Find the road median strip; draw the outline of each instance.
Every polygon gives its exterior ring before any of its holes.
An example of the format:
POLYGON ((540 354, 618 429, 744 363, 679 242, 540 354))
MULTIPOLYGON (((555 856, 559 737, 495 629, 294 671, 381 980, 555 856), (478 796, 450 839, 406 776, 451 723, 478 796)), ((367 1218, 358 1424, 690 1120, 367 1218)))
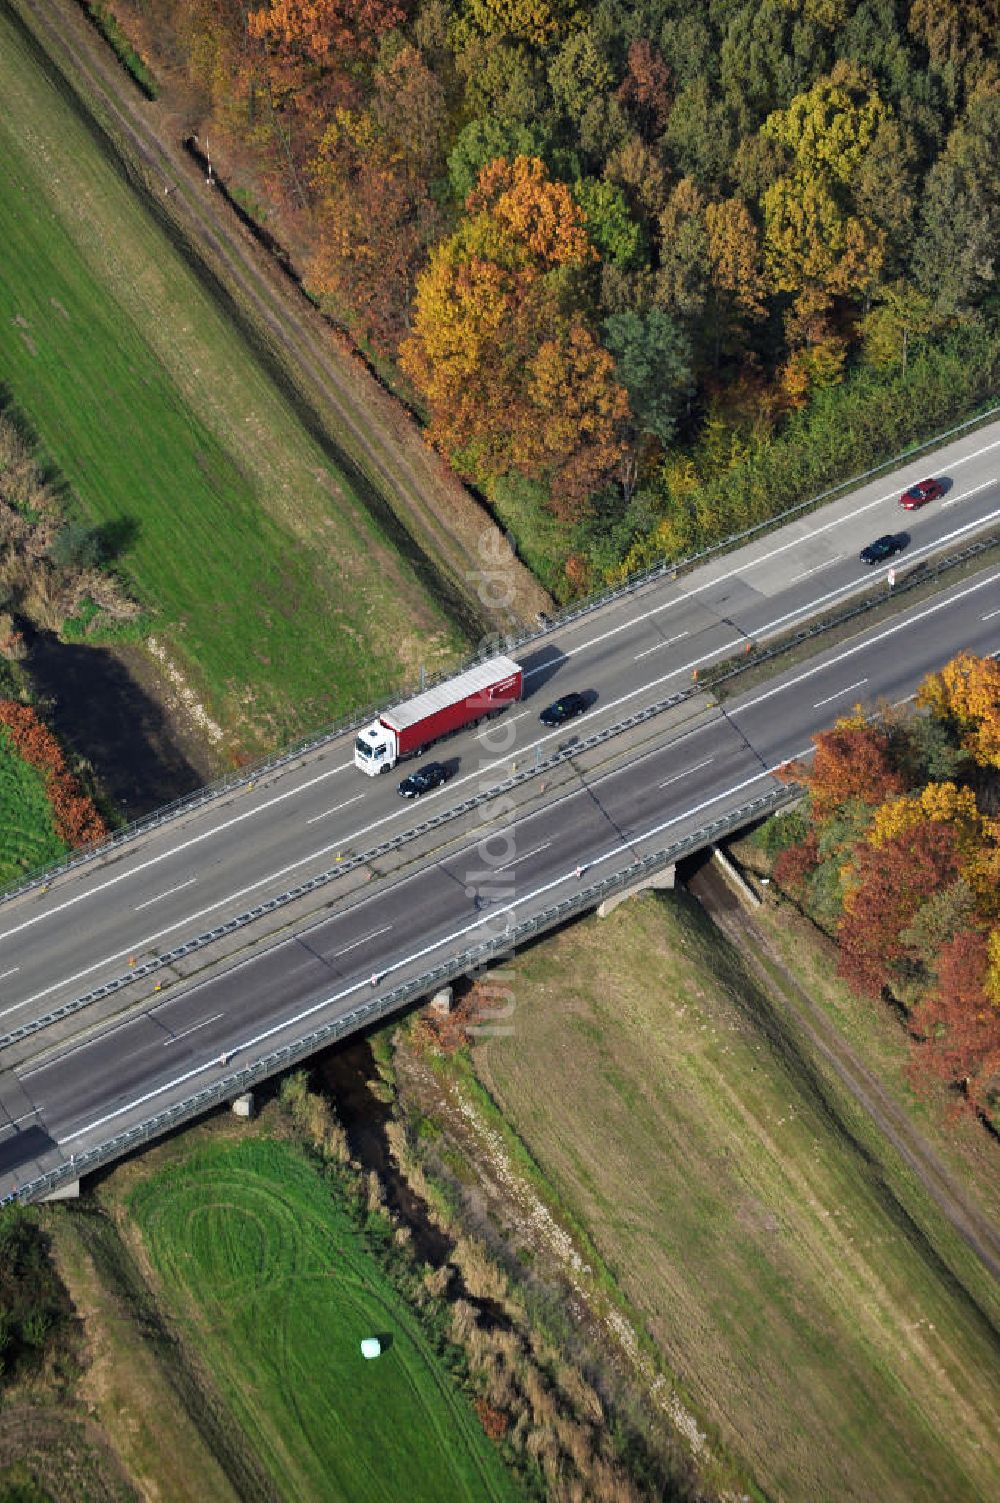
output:
POLYGON ((698 671, 686 687, 579 741, 575 739, 475 795, 362 852, 342 857, 331 867, 156 956, 133 966, 105 983, 0 1036, 1 1051, 166 968, 330 884, 401 849, 425 835, 556 769, 703 693, 724 694, 726 685, 763 666, 770 667, 806 643, 826 638, 839 627, 887 606, 892 600, 937 582, 942 575, 977 559, 1000 545, 1000 534, 994 533, 935 563, 922 563, 888 595, 878 592, 768 646, 698 671))

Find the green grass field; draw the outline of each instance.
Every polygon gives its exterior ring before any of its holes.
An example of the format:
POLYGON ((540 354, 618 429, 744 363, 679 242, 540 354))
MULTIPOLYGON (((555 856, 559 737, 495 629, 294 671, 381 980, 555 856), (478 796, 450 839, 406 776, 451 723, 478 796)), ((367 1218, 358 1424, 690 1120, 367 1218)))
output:
POLYGON ((636 899, 604 920, 588 919, 517 958, 510 983, 517 1003, 511 1034, 477 1046, 473 1059, 480 1077, 533 1158, 554 1205, 587 1231, 633 1317, 649 1334, 695 1411, 771 1499, 915 1503, 996 1498, 1000 1493, 1000 1446, 996 1426, 1000 1392, 1000 1300, 984 1269, 970 1270, 971 1254, 872 1129, 868 1139, 819 1067, 760 1025, 769 1009, 737 956, 688 898, 636 899))
POLYGON ((366 1250, 336 1194, 293 1146, 264 1137, 198 1150, 180 1164, 162 1169, 134 1190, 128 1202, 170 1304, 284 1498, 335 1503, 376 1503, 403 1497, 410 1503, 506 1503, 518 1495, 497 1452, 482 1432, 471 1406, 447 1374, 410 1313, 366 1250), (387 1351, 372 1363, 360 1356, 360 1338, 377 1334, 391 1338, 387 1351))
POLYGON ((0 156, 5 164, 0 203, 0 377, 92 522, 116 525, 127 540, 121 563, 156 616, 156 629, 214 716, 248 749, 273 744, 380 695, 424 665, 435 667, 461 646, 459 635, 402 560, 342 473, 336 470, 257 359, 228 315, 104 156, 75 112, 36 63, 15 26, 0 12, 0 156))
POLYGON ((8 731, 0 727, 0 888, 28 872, 57 860, 68 848, 55 834, 51 805, 45 791, 43 775, 20 758, 14 749, 8 731))

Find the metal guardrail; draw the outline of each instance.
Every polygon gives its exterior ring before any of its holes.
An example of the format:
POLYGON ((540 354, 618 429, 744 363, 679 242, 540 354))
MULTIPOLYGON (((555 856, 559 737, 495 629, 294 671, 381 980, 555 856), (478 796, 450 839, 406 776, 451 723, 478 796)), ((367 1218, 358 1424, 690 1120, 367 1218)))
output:
POLYGON ((775 529, 798 516, 807 514, 839 494, 857 487, 885 471, 898 466, 928 449, 934 449, 955 435, 1000 414, 1000 404, 987 408, 962 423, 931 438, 912 445, 868 470, 843 480, 812 497, 766 519, 707 548, 676 562, 664 561, 637 572, 618 586, 599 592, 553 617, 553 625, 563 625, 619 597, 632 593, 650 581, 675 573, 688 572, 711 557, 728 552, 746 542, 775 529))
POLYGON ((460 817, 589 750, 689 699, 701 690, 694 684, 585 739, 574 738, 544 759, 540 759, 481 792, 456 804, 370 849, 352 855, 311 878, 248 909, 233 918, 129 969, 116 977, 46 1013, 0 1035, 0 1051, 19 1042, 110 995, 165 968, 228 935, 378 859, 399 850, 416 839, 460 817))
POLYGON ((62 862, 35 871, 0 893, 0 904, 40 886, 67 871, 98 858, 130 840, 222 796, 267 777, 297 759, 367 724, 381 712, 422 689, 431 687, 499 651, 510 652, 538 640, 612 602, 627 597, 659 579, 686 574, 699 565, 816 508, 827 501, 989 419, 1000 414, 998 404, 933 437, 913 445, 864 472, 851 477, 743 531, 683 559, 662 562, 635 573, 619 585, 598 592, 557 613, 543 625, 512 634, 496 633, 460 664, 426 677, 421 686, 411 685, 337 721, 273 757, 246 766, 168 804, 141 819, 130 822, 98 845, 79 850, 62 862))
POLYGON ((383 856, 397 851, 414 840, 540 775, 703 692, 711 692, 744 673, 885 604, 888 600, 905 594, 954 567, 1000 545, 1000 534, 994 534, 925 567, 919 567, 888 594, 869 597, 775 643, 705 669, 691 685, 582 740, 576 740, 501 782, 382 843, 350 857, 314 877, 167 951, 41 1016, 0 1035, 0 1051, 80 1011, 107 996, 174 963, 192 953, 383 856))
POLYGON ((522 942, 592 908, 608 897, 627 889, 751 821, 771 813, 800 796, 797 785, 789 785, 753 799, 657 852, 634 862, 485 942, 465 948, 423 973, 259 1059, 129 1129, 110 1138, 20 1187, 2 1203, 34 1201, 144 1144, 284 1070, 323 1047, 384 1018, 406 1004, 465 973, 512 951, 522 942))
POLYGON ((706 691, 717 688, 754 667, 776 659, 806 641, 823 635, 829 631, 913 591, 951 569, 1000 546, 1000 533, 995 533, 970 543, 962 550, 929 563, 915 565, 913 571, 887 591, 871 596, 835 612, 796 632, 781 637, 767 647, 756 648, 737 658, 710 665, 699 674, 699 681, 706 691))

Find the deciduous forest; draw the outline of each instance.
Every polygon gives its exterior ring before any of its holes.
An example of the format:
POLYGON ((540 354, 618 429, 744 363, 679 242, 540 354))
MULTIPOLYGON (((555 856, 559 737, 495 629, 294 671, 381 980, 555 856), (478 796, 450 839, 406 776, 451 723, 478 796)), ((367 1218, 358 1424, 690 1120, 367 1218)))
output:
POLYGON ((564 598, 662 556, 680 556, 761 519, 963 413, 994 384, 998 363, 994 256, 1000 230, 1000 74, 996 0, 328 0, 142 0, 143 31, 202 92, 206 121, 252 150, 269 204, 305 227, 304 285, 397 379, 427 423, 427 437, 492 505, 548 587, 564 598))
POLYGON ((767 838, 782 848, 775 864, 774 877, 799 897, 813 916, 838 936, 840 973, 861 996, 892 1001, 904 1015, 914 1043, 914 1069, 943 1076, 963 1099, 1000 1124, 1000 664, 964 653, 924 680, 916 700, 923 716, 884 711, 872 720, 859 711, 815 738, 816 753, 811 766, 790 765, 786 775, 808 788, 804 807, 770 825, 767 838))

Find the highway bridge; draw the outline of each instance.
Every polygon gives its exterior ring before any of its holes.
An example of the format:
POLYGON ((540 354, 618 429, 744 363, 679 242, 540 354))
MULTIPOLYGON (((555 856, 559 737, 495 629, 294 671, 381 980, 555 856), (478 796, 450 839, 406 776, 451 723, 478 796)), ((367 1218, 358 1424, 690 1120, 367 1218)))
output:
MULTIPOLYGON (((494 723, 447 740, 436 753, 453 776, 416 806, 398 799, 395 778, 368 780, 351 765, 352 731, 331 737, 275 768, 170 814, 0 904, 0 1194, 35 1198, 432 989, 438 982, 504 956, 522 938, 632 886, 788 796, 775 769, 810 750, 810 736, 859 701, 908 699, 923 674, 965 646, 982 654, 1000 649, 1000 561, 992 551, 891 615, 857 616, 849 639, 822 639, 814 655, 734 678, 721 699, 697 675, 851 601, 874 585, 889 594, 888 565, 872 570, 858 562, 859 549, 881 533, 907 531, 910 543, 894 563, 897 590, 932 557, 960 552, 1000 522, 1000 423, 974 430, 935 453, 674 579, 665 574, 518 645, 526 679, 526 699, 494 723), (593 706, 569 727, 547 732, 537 712, 568 689, 586 692, 593 706), (914 514, 898 509, 901 488, 929 472, 947 479, 946 495, 914 514)), ((507 1026, 501 997, 494 1026, 507 1026)))

